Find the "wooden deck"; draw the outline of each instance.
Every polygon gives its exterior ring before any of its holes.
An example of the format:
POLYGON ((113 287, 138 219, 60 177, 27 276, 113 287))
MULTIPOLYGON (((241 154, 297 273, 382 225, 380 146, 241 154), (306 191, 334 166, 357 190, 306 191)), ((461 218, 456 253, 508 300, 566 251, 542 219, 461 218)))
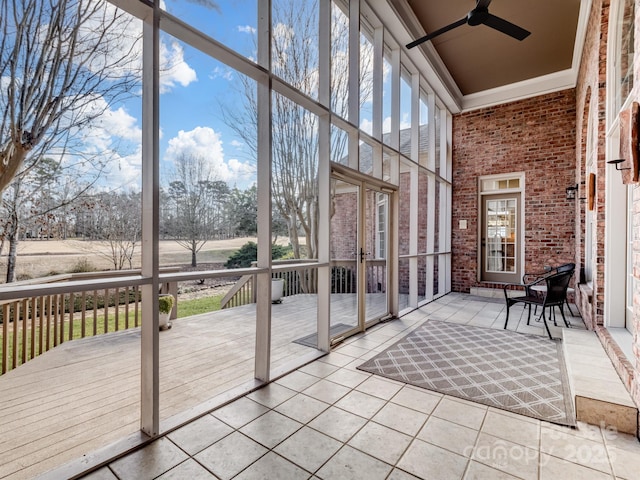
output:
MULTIPOLYGON (((113 443, 139 431, 140 397, 140 328, 65 343, 0 377, 0 478, 30 478, 113 443)), ((174 320, 172 329, 160 333, 160 412, 162 421, 206 402, 214 397, 253 380, 255 340, 255 304, 174 320)), ((314 352, 312 348, 293 342, 297 339, 316 332, 316 295, 297 295, 272 306, 272 371, 314 352)), ((352 295, 345 295, 332 299, 332 325, 341 322, 354 325, 354 318, 342 318, 340 305, 344 305, 344 311, 351 311, 352 295)))

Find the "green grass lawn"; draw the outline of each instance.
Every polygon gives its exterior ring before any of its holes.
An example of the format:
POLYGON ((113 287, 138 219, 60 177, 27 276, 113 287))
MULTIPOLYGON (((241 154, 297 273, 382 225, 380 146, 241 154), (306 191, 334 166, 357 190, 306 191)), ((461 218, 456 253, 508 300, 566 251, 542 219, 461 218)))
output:
MULTIPOLYGON (((208 312, 219 310, 221 301, 224 295, 212 296, 189 300, 183 300, 178 303, 177 317, 181 318, 208 312)), ((106 328, 104 313, 98 313, 96 320, 96 335, 116 331, 116 316, 113 307, 109 311, 106 328)), ((92 312, 87 312, 85 320, 85 337, 93 336, 93 325, 94 321, 92 312)), ((72 339, 82 338, 82 319, 74 319, 72 330, 72 339)), ((13 343, 13 335, 9 332, 8 339, 8 364, 12 365, 13 343)), ((124 311, 119 311, 117 330, 124 330, 126 326, 126 317, 124 311)), ((18 333, 18 340, 17 363, 21 365, 22 348, 22 329, 18 333)), ((129 328, 135 327, 135 312, 133 306, 129 308, 129 328)), ((31 326, 29 325, 27 333, 27 353, 31 351, 31 326)), ((69 341, 69 323, 67 320, 64 325, 64 341, 69 341)), ((0 326, 0 360, 3 356, 3 333, 0 326)), ((40 330, 38 322, 36 321, 35 329, 36 345, 38 345, 40 330)), ((51 326, 49 346, 53 347, 53 328, 51 326)), ((141 320, 141 311, 139 310, 137 319, 141 320)), ((58 340, 61 334, 58 330, 58 340)))
POLYGON ((177 317, 180 318, 195 315, 212 311, 220 310, 221 301, 224 295, 218 295, 210 297, 206 297, 190 300, 180 301, 178 304, 177 317))

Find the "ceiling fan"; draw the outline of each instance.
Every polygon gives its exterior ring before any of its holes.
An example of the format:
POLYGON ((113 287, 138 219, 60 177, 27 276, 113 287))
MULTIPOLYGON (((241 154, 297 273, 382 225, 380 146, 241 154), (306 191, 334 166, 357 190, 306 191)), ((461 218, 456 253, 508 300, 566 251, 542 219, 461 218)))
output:
POLYGON ((406 47, 410 49, 439 35, 465 24, 472 26, 483 24, 521 41, 531 34, 530 32, 506 20, 489 13, 488 8, 492 0, 477 0, 476 6, 463 18, 451 24, 437 30, 406 45, 406 47))

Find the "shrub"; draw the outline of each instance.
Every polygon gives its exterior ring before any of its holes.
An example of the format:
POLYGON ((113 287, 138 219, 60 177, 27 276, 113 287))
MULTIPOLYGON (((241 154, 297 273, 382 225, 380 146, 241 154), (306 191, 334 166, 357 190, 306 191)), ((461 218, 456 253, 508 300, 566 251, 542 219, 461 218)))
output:
POLYGON ((159 312, 162 313, 166 314, 170 313, 173 307, 174 299, 173 295, 168 294, 164 294, 159 296, 159 312))
MULTIPOLYGON (((250 241, 243 245, 240 249, 230 256, 226 263, 224 264, 225 268, 231 269, 236 268, 249 268, 253 262, 257 261, 257 244, 250 241)), ((272 259, 279 259, 286 255, 291 251, 291 247, 286 247, 279 245, 272 245, 272 259)))
POLYGON ((98 270, 86 257, 79 260, 70 268, 69 273, 73 273, 94 272, 98 270))

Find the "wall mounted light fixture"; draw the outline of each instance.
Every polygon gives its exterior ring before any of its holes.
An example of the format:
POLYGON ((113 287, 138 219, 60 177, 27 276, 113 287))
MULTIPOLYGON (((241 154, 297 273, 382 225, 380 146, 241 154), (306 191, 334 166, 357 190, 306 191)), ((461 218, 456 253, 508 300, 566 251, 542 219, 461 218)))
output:
POLYGON ((615 160, 610 160, 606 162, 609 164, 611 164, 615 166, 616 170, 622 171, 623 170, 628 170, 632 169, 630 167, 620 168, 619 165, 620 163, 625 162, 625 159, 613 159, 615 160))
POLYGON ((578 190, 578 186, 577 184, 574 186, 570 186, 566 188, 566 199, 568 200, 572 200, 576 198, 576 193, 578 190))

